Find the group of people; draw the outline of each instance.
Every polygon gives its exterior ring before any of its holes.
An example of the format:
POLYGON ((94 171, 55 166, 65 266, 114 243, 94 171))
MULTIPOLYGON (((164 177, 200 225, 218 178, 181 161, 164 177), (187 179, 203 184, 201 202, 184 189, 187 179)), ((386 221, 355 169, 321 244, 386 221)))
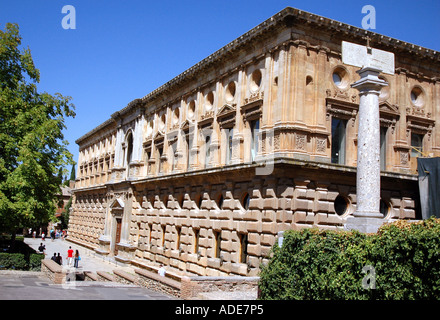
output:
MULTIPOLYGON (((78 250, 75 250, 75 254, 73 249, 72 249, 70 245, 69 248, 67 252, 67 264, 69 267, 72 266, 72 262, 74 263, 74 267, 78 269, 79 260, 80 262, 81 258, 78 250)), ((52 260, 60 265, 63 265, 63 261, 62 257, 60 253, 54 253, 50 260, 52 260)), ((42 244, 44 243, 40 243, 40 245, 38 249, 41 253, 45 254, 45 249, 46 251, 45 245, 42 244)))
MULTIPOLYGON (((53 227, 50 231, 50 236, 53 242, 55 239, 59 239, 64 240, 67 236, 67 231, 65 230, 54 230, 53 227)), ((37 237, 37 233, 35 229, 33 232, 31 228, 28 230, 29 234, 32 234, 32 237, 35 238, 37 237)), ((41 237, 42 241, 45 241, 46 237, 46 235, 44 231, 41 233, 41 237)))
MULTIPOLYGON (((77 268, 78 268, 79 260, 80 262, 81 258, 78 250, 75 250, 75 255, 73 250, 70 245, 69 248, 67 252, 67 264, 68 266, 72 266, 72 262, 74 262, 74 267, 77 268)), ((59 252, 58 255, 55 252, 51 259, 60 265, 62 265, 62 258, 59 252)))

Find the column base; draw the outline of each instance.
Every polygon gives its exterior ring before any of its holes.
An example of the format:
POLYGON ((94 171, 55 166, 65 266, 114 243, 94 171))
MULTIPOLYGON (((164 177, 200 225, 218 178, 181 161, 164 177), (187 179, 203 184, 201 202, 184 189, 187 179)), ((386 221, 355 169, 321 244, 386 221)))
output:
POLYGON ((378 211, 355 211, 353 214, 354 217, 361 218, 379 218, 379 219, 383 218, 383 214, 378 211))
POLYGON ((344 229, 348 231, 352 230, 356 230, 363 233, 377 233, 377 232, 379 228, 385 221, 382 216, 380 217, 368 217, 352 216, 348 217, 345 224, 344 225, 344 229))

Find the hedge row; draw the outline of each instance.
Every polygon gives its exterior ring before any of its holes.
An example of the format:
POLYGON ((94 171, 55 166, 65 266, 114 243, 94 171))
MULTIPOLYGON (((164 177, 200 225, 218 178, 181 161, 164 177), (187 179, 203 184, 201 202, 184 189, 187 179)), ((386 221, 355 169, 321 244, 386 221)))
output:
POLYGON ((415 223, 400 221, 382 226, 377 233, 368 235, 357 232, 339 231, 325 231, 314 229, 307 229, 300 231, 285 231, 282 248, 275 244, 272 250, 273 256, 268 264, 262 267, 260 278, 261 299, 291 300, 296 299, 432 299, 440 299, 440 219, 431 218, 415 223))
POLYGON ((26 255, 21 253, 0 253, 0 269, 28 270, 35 271, 40 271, 41 267, 41 260, 45 258, 43 254, 32 254, 28 255, 29 259, 26 259, 26 255))

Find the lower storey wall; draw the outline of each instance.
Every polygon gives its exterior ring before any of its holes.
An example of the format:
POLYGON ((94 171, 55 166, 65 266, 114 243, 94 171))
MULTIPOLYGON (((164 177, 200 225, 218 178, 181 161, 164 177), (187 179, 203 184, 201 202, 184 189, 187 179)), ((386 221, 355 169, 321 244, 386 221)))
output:
MULTIPOLYGON (((294 171, 276 170, 272 176, 256 177, 244 171, 227 177, 205 176, 198 179, 162 180, 160 184, 151 182, 127 184, 97 189, 92 191, 75 191, 75 200, 69 226, 69 236, 78 242, 97 249, 110 255, 114 254, 114 243, 104 250, 98 238, 105 232, 106 219, 109 226, 107 230, 112 242, 116 241, 112 222, 112 204, 119 198, 124 204, 124 215, 128 215, 122 228, 126 228, 127 240, 132 248, 130 259, 140 265, 165 265, 177 272, 190 275, 215 276, 233 275, 254 276, 258 274, 261 263, 265 263, 279 231, 316 227, 323 229, 343 229, 346 218, 356 210, 355 174, 348 172, 341 176, 315 172, 298 176, 294 171)), ((384 177, 382 183, 382 211, 387 222, 397 219, 415 219, 417 206, 416 181, 384 177)))

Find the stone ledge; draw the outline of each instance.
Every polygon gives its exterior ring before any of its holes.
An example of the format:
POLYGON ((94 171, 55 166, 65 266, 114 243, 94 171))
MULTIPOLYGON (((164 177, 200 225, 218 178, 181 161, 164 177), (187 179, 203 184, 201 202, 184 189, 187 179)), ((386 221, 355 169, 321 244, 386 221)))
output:
POLYGON ((135 275, 130 274, 124 271, 116 269, 115 270, 114 268, 113 273, 116 277, 115 278, 117 282, 120 282, 128 284, 137 284, 138 282, 138 281, 135 275))
MULTIPOLYGON (((139 261, 133 260, 132 259, 131 264, 136 266, 143 270, 147 271, 155 275, 158 275, 159 267, 154 266, 145 264, 139 261)), ((169 278, 175 280, 179 282, 181 281, 183 276, 176 273, 172 271, 167 270, 166 273, 166 278, 169 278)))
POLYGON ((181 282, 168 277, 167 276, 163 277, 158 274, 145 270, 140 269, 136 269, 135 272, 139 275, 145 277, 147 277, 154 280, 165 284, 169 286, 180 290, 181 286, 181 282))
POLYGON ((85 271, 84 270, 85 280, 98 281, 99 279, 98 275, 93 272, 89 271, 85 271))
POLYGON ((107 281, 116 282, 115 278, 110 274, 108 272, 102 271, 97 271, 97 275, 99 280, 103 281, 107 281))
POLYGON ((232 296, 238 292, 246 291, 247 292, 258 292, 258 287, 259 277, 249 277, 231 276, 219 277, 201 276, 199 277, 185 277, 182 279, 181 298, 184 299, 197 299, 202 293, 217 292, 217 295, 221 293, 225 296, 232 296))
POLYGON ((46 276, 55 284, 64 284, 66 281, 66 277, 68 273, 66 270, 63 270, 62 266, 61 266, 52 260, 46 259, 45 259, 41 261, 41 272, 46 276))
POLYGON ((181 282, 167 277, 163 277, 155 273, 142 269, 136 269, 135 272, 138 276, 138 284, 144 287, 157 291, 172 295, 176 297, 180 298, 181 294, 181 282))
POLYGON ((46 259, 45 259, 41 261, 44 266, 50 271, 55 273, 58 272, 63 272, 63 268, 57 263, 52 260, 46 259))

